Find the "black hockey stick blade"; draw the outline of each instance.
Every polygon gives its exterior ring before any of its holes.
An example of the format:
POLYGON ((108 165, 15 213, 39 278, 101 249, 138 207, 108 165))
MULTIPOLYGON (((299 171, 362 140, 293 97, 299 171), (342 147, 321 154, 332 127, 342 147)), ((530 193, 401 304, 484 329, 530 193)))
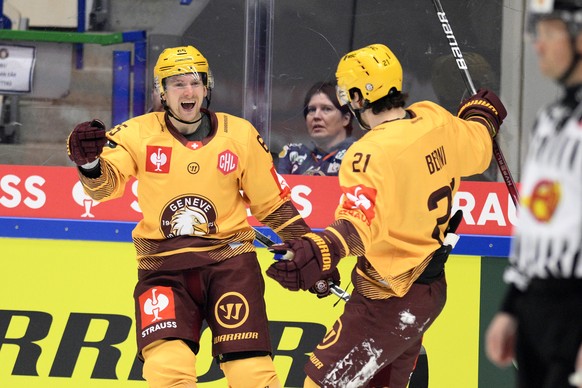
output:
POLYGON ((463 213, 461 209, 460 209, 455 212, 455 213, 450 219, 447 227, 445 233, 445 235, 449 233, 455 233, 457 229, 463 218, 463 213))

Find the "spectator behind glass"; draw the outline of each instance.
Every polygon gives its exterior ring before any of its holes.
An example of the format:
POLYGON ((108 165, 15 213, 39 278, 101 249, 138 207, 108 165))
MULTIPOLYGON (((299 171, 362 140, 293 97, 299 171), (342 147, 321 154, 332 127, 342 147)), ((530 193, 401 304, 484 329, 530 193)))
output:
POLYGON ((310 145, 299 143, 292 143, 285 145, 279 155, 278 172, 282 174, 337 176, 340 165, 346 151, 355 140, 352 136, 352 116, 347 105, 341 107, 337 99, 335 84, 331 82, 320 82, 314 83, 305 96, 303 113, 305 118, 308 133, 312 141, 310 145))

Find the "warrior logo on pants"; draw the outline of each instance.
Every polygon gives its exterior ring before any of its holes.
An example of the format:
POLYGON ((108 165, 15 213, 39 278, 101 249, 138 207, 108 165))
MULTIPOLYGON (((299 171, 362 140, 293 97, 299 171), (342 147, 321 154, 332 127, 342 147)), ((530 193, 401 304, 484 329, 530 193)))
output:
POLYGON ((327 333, 321 343, 317 345, 317 349, 325 349, 331 346, 337 342, 341 334, 343 326, 341 319, 338 319, 327 333))
POLYGON ((244 296, 237 292, 227 292, 218 301, 215 306, 215 316, 218 323, 225 328, 236 328, 245 323, 249 315, 249 306, 248 302, 244 296))

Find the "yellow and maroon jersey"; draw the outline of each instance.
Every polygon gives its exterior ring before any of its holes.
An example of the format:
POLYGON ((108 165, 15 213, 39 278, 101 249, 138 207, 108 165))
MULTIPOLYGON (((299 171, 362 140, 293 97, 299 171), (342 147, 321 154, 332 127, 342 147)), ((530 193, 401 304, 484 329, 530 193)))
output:
POLYGON ((438 105, 426 101, 411 105, 407 110, 412 118, 386 122, 372 129, 350 147, 340 168, 339 181, 343 195, 341 202, 336 211, 336 219, 345 219, 354 225, 363 243, 366 257, 373 267, 364 277, 390 289, 386 295, 403 295, 428 264, 432 253, 441 246, 447 224, 451 214, 452 200, 459 187, 461 177, 481 173, 489 166, 492 155, 492 141, 486 128, 480 123, 457 118, 438 105))
POLYGON ((123 196, 127 181, 132 177, 137 178, 137 198, 143 217, 132 232, 140 269, 175 269, 196 267, 254 250, 253 242, 255 234, 247 220, 247 206, 257 219, 262 220, 289 201, 289 188, 283 178, 276 173, 271 156, 260 135, 249 121, 227 114, 204 111, 210 118, 211 134, 202 141, 189 141, 174 128, 163 112, 155 112, 133 118, 111 129, 106 136, 118 145, 112 148, 106 146, 101 156, 101 177, 92 179, 79 174, 86 191, 94 200, 105 201, 123 196))

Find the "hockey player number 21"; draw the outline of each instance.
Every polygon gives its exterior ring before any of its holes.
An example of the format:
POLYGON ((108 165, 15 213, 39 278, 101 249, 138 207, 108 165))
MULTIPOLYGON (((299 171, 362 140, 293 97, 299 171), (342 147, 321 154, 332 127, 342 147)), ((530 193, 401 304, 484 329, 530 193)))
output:
POLYGON ((435 239, 442 245, 443 243, 440 237, 440 226, 447 224, 451 214, 452 200, 452 191, 454 187, 455 183, 454 178, 453 178, 450 186, 444 186, 431 193, 428 199, 428 210, 433 211, 439 209, 439 202, 444 199, 446 199, 446 212, 443 216, 436 218, 436 225, 431 236, 435 239))
POLYGON ((358 152, 354 154, 354 155, 355 160, 352 162, 352 166, 353 172, 366 172, 367 167, 371 156, 370 154, 363 154, 358 152))

